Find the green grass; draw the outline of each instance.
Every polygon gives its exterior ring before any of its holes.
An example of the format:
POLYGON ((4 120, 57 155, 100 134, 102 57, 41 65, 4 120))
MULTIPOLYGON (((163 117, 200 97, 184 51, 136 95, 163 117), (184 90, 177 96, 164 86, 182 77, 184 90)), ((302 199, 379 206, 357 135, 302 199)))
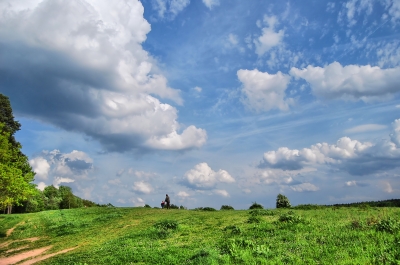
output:
MULTIPOLYGON (((38 264, 400 264, 400 208, 394 208, 328 208, 305 210, 286 209, 268 210, 197 211, 189 210, 167 210, 143 208, 87 208, 67 210, 49 211, 31 214, 0 216, 0 233, 22 222, 8 238, 0 237, 0 244, 7 241, 37 237, 41 239, 30 244, 28 250, 53 244, 52 252, 77 246, 75 250, 43 261, 38 264)), ((7 256, 5 249, 0 249, 0 256, 7 256)), ((23 243, 15 243, 7 248, 15 247, 23 243)))

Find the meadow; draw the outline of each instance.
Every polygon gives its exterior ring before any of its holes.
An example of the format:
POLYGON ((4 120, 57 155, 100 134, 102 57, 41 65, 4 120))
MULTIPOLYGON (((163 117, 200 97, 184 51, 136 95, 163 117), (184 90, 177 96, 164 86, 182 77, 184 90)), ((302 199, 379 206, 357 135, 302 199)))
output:
POLYGON ((103 208, 97 207, 48 211, 29 214, 0 215, 0 258, 9 257, 25 251, 50 246, 49 253, 75 247, 72 251, 43 260, 36 264, 162 264, 400 264, 400 208, 352 207, 326 207, 306 210, 290 209, 221 210, 217 211, 139 208, 103 208), (15 227, 10 235, 6 237, 6 231, 15 227), (34 237, 39 238, 32 242, 25 240, 34 237))

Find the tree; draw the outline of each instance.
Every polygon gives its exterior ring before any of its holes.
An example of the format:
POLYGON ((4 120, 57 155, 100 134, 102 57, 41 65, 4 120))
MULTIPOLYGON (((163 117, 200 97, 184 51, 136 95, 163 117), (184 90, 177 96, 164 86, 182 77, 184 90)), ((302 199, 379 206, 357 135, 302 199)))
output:
POLYGON ((15 139, 14 136, 15 133, 20 130, 21 124, 17 121, 14 120, 14 118, 10 102, 8 97, 0 93, 0 123, 4 123, 4 128, 3 128, 5 131, 10 133, 9 136, 9 140, 14 147, 17 147, 18 143, 15 139))
POLYGON ((278 194, 276 201, 276 208, 290 208, 291 206, 289 199, 285 196, 281 194, 278 194))
POLYGON ((21 156, 20 150, 21 146, 18 142, 14 144, 10 142, 10 132, 6 129, 4 123, 0 123, 0 206, 3 210, 6 206, 8 209, 7 214, 11 213, 13 204, 21 205, 21 202, 26 201, 34 192, 35 187, 31 183, 34 179, 34 172, 31 170, 26 170, 30 167, 26 156, 21 156))
POLYGON ((47 199, 46 202, 45 209, 48 210, 56 210, 60 209, 60 204, 62 200, 62 197, 58 189, 52 185, 44 188, 43 193, 47 199))
POLYGON ((264 207, 260 204, 256 203, 258 202, 253 202, 253 203, 249 208, 250 210, 255 209, 264 209, 264 207))
POLYGON ((34 193, 35 185, 30 183, 34 180, 35 174, 28 162, 28 158, 21 151, 22 145, 16 141, 14 134, 20 129, 21 125, 17 120, 15 122, 9 98, 0 93, 0 208, 8 207, 8 213, 11 213, 12 205, 21 205, 21 201, 26 201, 28 197, 34 193))

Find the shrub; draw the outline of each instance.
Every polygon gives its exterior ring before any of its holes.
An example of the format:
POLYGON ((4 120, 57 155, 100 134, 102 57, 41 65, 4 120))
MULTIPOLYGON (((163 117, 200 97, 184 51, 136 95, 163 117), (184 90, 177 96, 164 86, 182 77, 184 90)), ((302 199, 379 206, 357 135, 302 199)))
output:
POLYGON ((264 207, 262 205, 255 202, 253 202, 253 203, 249 208, 250 210, 255 209, 264 209, 264 207))
POLYGON ((379 221, 376 225, 376 230, 379 231, 392 233, 392 234, 399 230, 400 226, 398 222, 395 220, 390 218, 379 221))
POLYGON ((173 220, 163 220, 156 222, 154 225, 155 228, 159 229, 168 230, 168 229, 175 230, 177 229, 179 225, 177 221, 173 220))
POLYGON ((222 205, 220 209, 221 210, 234 210, 234 208, 232 206, 228 205, 222 205))
POLYGON ((290 208, 291 206, 289 199, 285 196, 281 194, 278 194, 276 201, 276 208, 290 208))
POLYGON ((170 205, 170 209, 178 209, 180 208, 176 205, 172 204, 170 205))
POLYGON ((151 208, 151 206, 147 204, 146 205, 145 203, 144 208, 151 208))
POLYGON ((182 210, 186 208, 182 205, 178 208, 182 210))
POLYGON ((283 214, 279 217, 278 221, 288 223, 294 224, 301 223, 303 221, 301 217, 296 215, 293 211, 289 211, 289 212, 283 214))
POLYGON ((215 211, 217 210, 211 207, 197 207, 199 208, 195 208, 194 210, 199 211, 215 211))
POLYGON ((294 209, 305 210, 310 210, 321 209, 325 207, 325 206, 318 205, 314 204, 300 204, 298 205, 293 207, 294 209))
POLYGON ((231 233, 234 234, 241 234, 243 231, 244 230, 240 227, 235 225, 231 225, 226 227, 225 226, 224 231, 231 230, 231 233))
POLYGON ((258 223, 262 222, 262 218, 259 216, 250 216, 247 221, 247 223, 258 223))
POLYGON ((259 209, 255 209, 253 210, 252 210, 248 213, 252 216, 274 216, 275 214, 276 213, 270 210, 259 209))

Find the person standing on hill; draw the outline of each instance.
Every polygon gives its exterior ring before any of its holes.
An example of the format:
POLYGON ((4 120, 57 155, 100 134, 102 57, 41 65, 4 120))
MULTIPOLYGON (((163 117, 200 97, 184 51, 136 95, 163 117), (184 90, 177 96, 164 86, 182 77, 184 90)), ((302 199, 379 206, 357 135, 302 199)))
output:
POLYGON ((169 209, 170 209, 170 196, 169 198, 168 194, 166 194, 165 202, 166 204, 166 208, 169 209))

